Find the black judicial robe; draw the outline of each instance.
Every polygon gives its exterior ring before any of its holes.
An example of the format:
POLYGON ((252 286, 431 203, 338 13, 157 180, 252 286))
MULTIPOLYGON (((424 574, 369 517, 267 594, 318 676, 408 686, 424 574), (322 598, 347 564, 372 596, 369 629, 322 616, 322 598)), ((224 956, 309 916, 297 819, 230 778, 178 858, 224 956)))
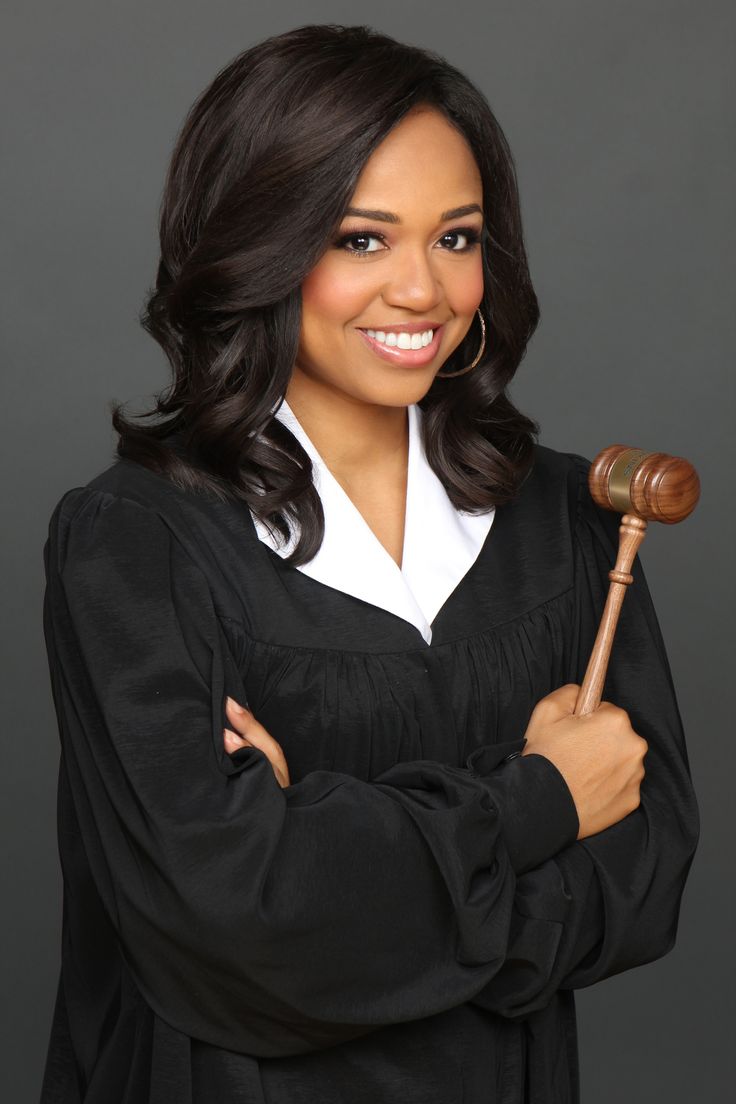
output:
POLYGON ((534 703, 564 682, 582 682, 615 559, 619 518, 592 503, 585 480, 590 461, 537 444, 533 470, 513 502, 500 507, 477 559, 433 620, 431 645, 403 618, 304 575, 258 539, 248 508, 176 486, 132 461, 118 460, 85 485, 66 491, 53 510, 45 549, 44 629, 61 740, 57 827, 64 883, 61 969, 40 1104, 573 1104, 579 1097, 574 990, 665 955, 674 944, 683 890, 700 826, 680 717, 665 649, 638 556, 615 640, 603 697, 623 707, 649 746, 639 808, 606 830, 579 842, 577 813, 564 777, 544 755, 517 756, 534 703), (226 693, 247 705, 285 750, 292 785, 281 789, 264 754, 255 748, 223 749, 226 693))

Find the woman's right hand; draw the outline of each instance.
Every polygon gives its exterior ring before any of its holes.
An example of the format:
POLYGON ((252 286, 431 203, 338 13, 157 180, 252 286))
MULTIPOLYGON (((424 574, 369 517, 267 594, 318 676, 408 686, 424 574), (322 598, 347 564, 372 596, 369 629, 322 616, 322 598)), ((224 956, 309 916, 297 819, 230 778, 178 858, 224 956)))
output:
POLYGON ((640 805, 640 785, 645 773, 643 761, 648 749, 648 743, 634 731, 626 710, 604 700, 593 713, 577 716, 573 713, 580 686, 567 683, 540 700, 533 710, 525 735, 527 742, 521 754, 541 754, 550 759, 564 777, 575 803, 580 825, 577 838, 581 839, 599 832, 622 819, 640 805))
POLYGON ((283 750, 278 742, 255 717, 248 708, 242 706, 227 695, 226 700, 226 714, 236 730, 224 728, 223 733, 224 745, 227 752, 231 753, 243 746, 253 746, 262 751, 270 763, 277 781, 283 789, 291 785, 288 765, 283 750))

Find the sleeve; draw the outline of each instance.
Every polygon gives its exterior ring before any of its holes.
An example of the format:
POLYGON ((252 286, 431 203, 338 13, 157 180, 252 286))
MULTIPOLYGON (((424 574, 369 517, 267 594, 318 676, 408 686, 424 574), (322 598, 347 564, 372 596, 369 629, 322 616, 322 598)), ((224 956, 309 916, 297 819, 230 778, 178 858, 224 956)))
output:
MULTIPOLYGON (((648 741, 639 806, 619 822, 596 834, 570 844, 518 879, 506 961, 473 1001, 511 1018, 521 1018, 545 1006, 556 989, 581 988, 666 955, 674 946, 683 891, 699 838, 699 812, 692 782, 683 728, 665 647, 641 563, 637 555, 615 635, 602 698, 627 710, 634 730, 648 741)), ((570 682, 582 683, 608 593, 609 575, 617 556, 620 515, 599 508, 590 495, 586 478, 591 461, 570 453, 579 496, 574 528, 575 620, 572 629, 570 682)))
POLYGON ((84 486, 65 492, 52 514, 45 548, 44 632, 65 768, 91 872, 127 963, 144 998, 160 1017, 183 1033, 230 1050, 269 1058, 323 1049, 390 1023, 418 1019, 466 1002, 495 975, 504 962, 514 918, 517 873, 544 861, 576 838, 579 825, 570 790, 551 761, 537 754, 505 760, 524 746, 524 738, 476 749, 464 768, 425 760, 397 764, 370 782, 321 769, 282 789, 264 753, 249 745, 228 754, 223 746, 226 695, 245 701, 240 673, 204 570, 199 567, 162 511, 130 498, 84 486))

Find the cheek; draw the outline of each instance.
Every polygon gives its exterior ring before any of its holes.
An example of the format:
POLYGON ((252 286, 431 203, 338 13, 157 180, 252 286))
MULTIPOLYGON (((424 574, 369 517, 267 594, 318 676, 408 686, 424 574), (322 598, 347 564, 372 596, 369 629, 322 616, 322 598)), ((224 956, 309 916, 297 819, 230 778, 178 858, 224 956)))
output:
POLYGON ((365 278, 361 279, 359 274, 346 273, 344 265, 339 268, 327 262, 323 262, 310 272, 302 283, 301 292, 303 320, 306 329, 321 325, 343 325, 359 315, 368 296, 365 289, 365 278))
POLYGON ((484 293, 482 258, 478 255, 477 262, 467 268, 460 279, 452 282, 452 290, 448 289, 448 298, 453 311, 459 315, 472 315, 482 300, 484 293))

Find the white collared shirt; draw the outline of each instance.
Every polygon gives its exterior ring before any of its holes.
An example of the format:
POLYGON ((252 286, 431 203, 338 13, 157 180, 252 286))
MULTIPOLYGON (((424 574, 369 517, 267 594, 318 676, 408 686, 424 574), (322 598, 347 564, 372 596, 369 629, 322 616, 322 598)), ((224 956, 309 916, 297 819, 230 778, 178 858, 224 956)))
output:
MULTIPOLYGON (((322 583, 394 613, 415 626, 429 645, 432 638, 431 622, 475 561, 488 534, 495 515, 495 507, 476 515, 457 510, 425 457, 421 431, 423 413, 417 404, 408 405, 409 442, 404 537, 401 568, 385 549, 339 482, 332 474, 284 398, 275 415, 293 433, 312 460, 314 484, 320 496, 325 518, 325 534, 320 548, 312 560, 297 569, 322 583)), ((286 557, 296 544, 296 533, 285 545, 252 515, 259 538, 281 556, 286 557)))

